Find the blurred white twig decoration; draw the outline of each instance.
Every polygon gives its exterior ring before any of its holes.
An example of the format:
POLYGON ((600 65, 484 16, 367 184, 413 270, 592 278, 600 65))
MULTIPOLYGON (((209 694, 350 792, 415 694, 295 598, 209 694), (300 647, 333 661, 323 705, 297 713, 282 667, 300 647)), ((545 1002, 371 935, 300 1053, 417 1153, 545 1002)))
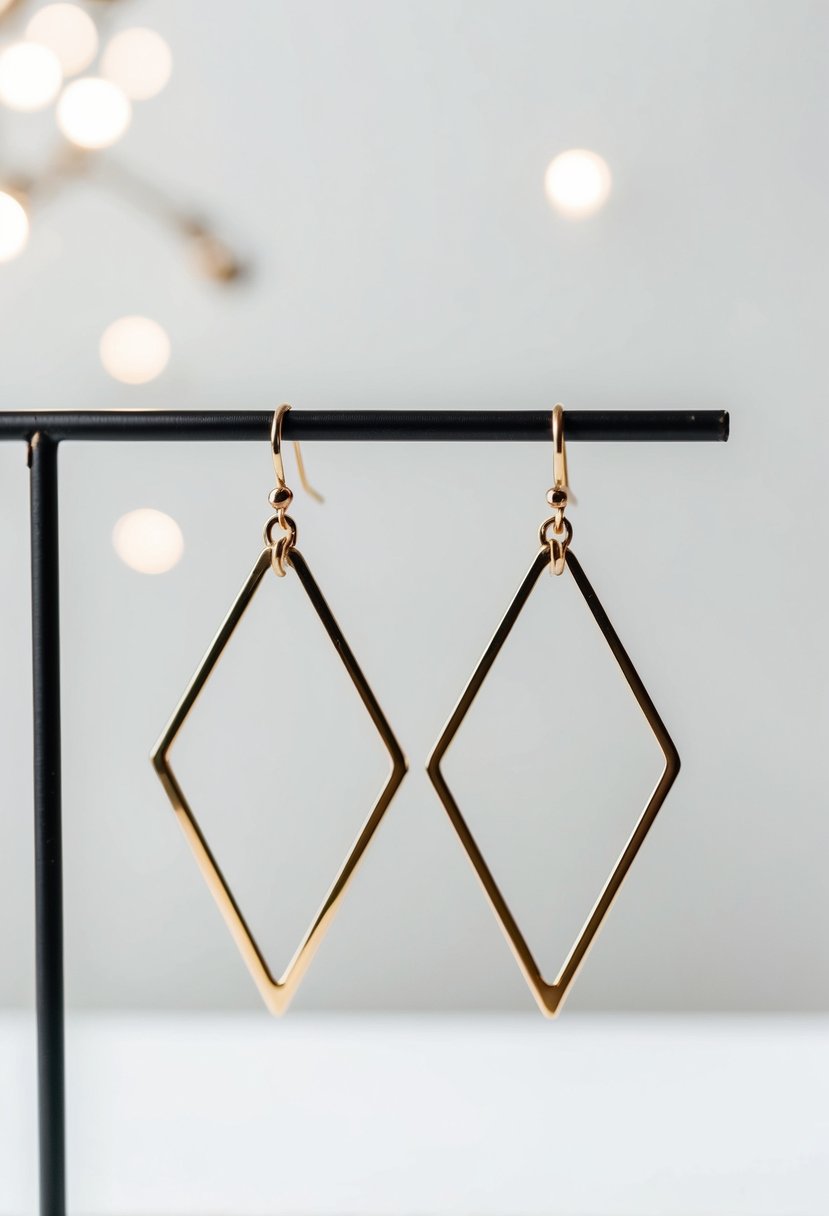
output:
POLYGON ((125 28, 104 40, 106 19, 117 0, 92 0, 88 7, 74 2, 50 3, 34 10, 26 22, 26 0, 0 0, 0 28, 12 27, 13 37, 0 46, 0 105, 14 111, 37 111, 54 105, 60 144, 50 161, 34 175, 0 171, 0 263, 21 255, 27 243, 33 207, 52 197, 80 176, 130 201, 136 207, 154 216, 183 239, 200 274, 223 284, 238 278, 244 269, 235 253, 215 232, 206 218, 179 204, 165 189, 100 152, 115 145, 131 124, 133 105, 159 95, 172 72, 172 56, 166 41, 157 31, 144 27, 125 28), (88 71, 97 58, 97 75, 88 71))

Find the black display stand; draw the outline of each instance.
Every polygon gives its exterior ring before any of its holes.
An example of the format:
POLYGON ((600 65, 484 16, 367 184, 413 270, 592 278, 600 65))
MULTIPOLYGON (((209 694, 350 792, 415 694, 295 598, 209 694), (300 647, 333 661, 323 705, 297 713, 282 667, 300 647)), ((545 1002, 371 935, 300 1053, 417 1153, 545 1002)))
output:
MULTIPOLYGON (((30 513, 33 693, 36 950, 40 1183, 41 1216, 65 1216, 65 1120, 61 784, 59 553, 58 510, 58 444, 67 441, 270 441, 271 411, 147 411, 49 412, 0 412, 0 440, 22 440, 28 442, 31 494, 30 513)), ((550 411, 292 411, 284 418, 284 440, 401 441, 551 441, 550 411)), ((726 441, 729 433, 729 415, 722 411, 567 411, 566 441, 726 441)))

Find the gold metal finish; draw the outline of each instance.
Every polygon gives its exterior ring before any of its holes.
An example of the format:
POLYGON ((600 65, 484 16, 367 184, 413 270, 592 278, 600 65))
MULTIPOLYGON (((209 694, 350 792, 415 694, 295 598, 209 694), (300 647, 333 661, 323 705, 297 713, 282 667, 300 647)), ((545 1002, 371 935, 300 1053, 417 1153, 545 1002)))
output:
POLYGON ((551 425, 554 451, 553 458, 554 488, 563 490, 571 502, 575 501, 570 494, 566 448, 564 433, 564 410, 562 404, 557 404, 552 411, 551 425))
MULTIPOLYGON (((264 543, 270 549, 272 570, 279 577, 284 577, 287 570, 287 560, 297 541, 297 529, 294 520, 286 513, 293 500, 293 493, 286 483, 282 451, 282 427, 285 414, 292 408, 285 403, 275 411, 272 422, 270 440, 277 485, 269 496, 269 503, 277 513, 265 526, 263 533, 264 543), (277 539, 274 535, 274 528, 278 524, 284 535, 277 539)), ((294 447, 300 481, 307 493, 321 503, 325 500, 311 485, 308 481, 299 443, 294 442, 294 447)))
POLYGON ((169 753, 193 706, 271 565, 271 549, 262 551, 168 723, 150 758, 175 812, 197 864, 268 1009, 277 1016, 286 1010, 337 910, 339 903, 381 820, 405 775, 407 765, 404 755, 366 679, 301 553, 295 547, 287 557, 341 660, 382 741, 391 761, 389 774, 353 846, 288 967, 275 979, 207 842, 170 763, 169 753))
POLYGON ((564 410, 558 403, 552 411, 551 424, 553 447, 553 466, 554 484, 547 493, 547 503, 554 508, 555 514, 541 525, 540 532, 541 543, 549 545, 550 573, 559 577, 564 571, 566 551, 572 537, 572 527, 564 517, 565 510, 569 503, 576 503, 569 486, 566 447, 564 435, 564 410))
MULTIPOLYGON (((271 427, 271 444, 274 467, 277 479, 278 488, 287 489, 285 477, 284 463, 282 455, 282 427, 285 414, 292 408, 289 404, 284 404, 275 411, 271 427)), ((323 496, 314 488, 309 483, 301 450, 301 445, 295 441, 293 445, 299 477, 304 490, 313 498, 320 503, 324 502, 323 496)))
POLYGON ((441 771, 441 763, 461 724, 529 597, 539 577, 550 563, 549 549, 545 546, 540 549, 453 712, 428 761, 427 771, 474 868, 519 965, 543 1013, 551 1018, 558 1012, 591 944, 679 771, 680 759, 665 726, 572 549, 566 550, 566 565, 620 668, 664 755, 665 765, 654 790, 585 924, 553 982, 546 981, 479 848, 441 771))
POLYGON ((567 549, 572 538, 573 530, 569 520, 562 517, 560 529, 556 530, 556 518, 547 519, 539 528, 539 537, 542 545, 547 545, 549 552, 550 572, 555 575, 561 575, 565 569, 567 549))
POLYGON ((277 1016, 285 1011, 335 915, 341 899, 407 770, 406 759, 382 710, 301 553, 296 548, 296 527, 281 505, 290 501, 291 493, 285 484, 280 447, 281 417, 289 407, 285 406, 275 416, 272 432, 272 447, 278 483, 275 493, 286 492, 265 528, 266 545, 197 669, 150 757, 202 874, 268 1009, 277 1016), (284 972, 275 978, 206 840, 171 765, 170 751, 205 685, 269 568, 283 575, 289 567, 293 569, 346 670, 390 758, 390 772, 351 849, 315 917, 284 972), (278 526, 284 534, 278 538, 273 533, 278 526))
POLYGON ((561 407, 557 406, 553 416, 555 483, 547 499, 556 509, 556 515, 542 524, 539 532, 541 547, 458 702, 429 759, 426 770, 479 879, 510 946, 543 1014, 552 1018, 557 1014, 581 965, 679 771, 680 757, 651 699, 570 545, 572 526, 562 513, 567 500, 567 475, 561 407), (665 758, 664 768, 651 795, 583 927, 553 982, 546 981, 478 846, 441 771, 442 761, 490 670, 543 571, 551 566, 556 574, 567 568, 609 647, 665 758), (563 491, 564 498, 550 498, 563 491))

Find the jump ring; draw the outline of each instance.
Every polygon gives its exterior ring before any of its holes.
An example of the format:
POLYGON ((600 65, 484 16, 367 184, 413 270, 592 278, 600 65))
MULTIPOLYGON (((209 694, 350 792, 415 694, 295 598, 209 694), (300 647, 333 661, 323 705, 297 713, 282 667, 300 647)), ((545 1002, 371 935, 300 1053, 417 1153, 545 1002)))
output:
POLYGON ((547 533, 549 528, 553 526, 553 537, 566 547, 571 542, 573 531, 572 526, 569 520, 564 516, 561 521, 563 527, 556 526, 558 522, 555 516, 553 516, 544 521, 539 528, 539 539, 542 546, 549 545, 551 538, 547 533), (562 531, 565 534, 563 542, 561 540, 562 531))
POLYGON ((284 577, 286 574, 286 564, 289 560, 292 546, 289 543, 289 538, 284 535, 270 550, 271 565, 274 572, 278 577, 284 577))
POLYGON ((562 518, 563 527, 558 528, 556 517, 551 517, 542 524, 539 531, 539 536, 542 547, 549 547, 550 572, 555 575, 563 574, 566 563, 566 554, 572 535, 572 526, 567 518, 562 518), (547 534, 551 524, 553 529, 549 537, 547 534))
POLYGON ((268 520, 263 531, 264 544, 272 550, 285 539, 288 544, 289 548, 295 545, 297 538, 297 530, 295 522, 283 510, 268 520), (283 536, 274 538, 273 532, 277 526, 282 530, 283 536))

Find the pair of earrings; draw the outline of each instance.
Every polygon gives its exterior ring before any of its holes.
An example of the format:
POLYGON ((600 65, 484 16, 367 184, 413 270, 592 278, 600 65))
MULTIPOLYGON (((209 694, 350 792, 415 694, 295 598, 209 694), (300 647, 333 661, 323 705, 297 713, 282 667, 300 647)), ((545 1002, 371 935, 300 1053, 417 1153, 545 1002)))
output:
MULTIPOLYGON (((282 405, 275 413, 271 430, 271 446, 277 485, 268 498, 275 513, 264 527, 264 547, 152 753, 151 760, 177 816, 198 865, 268 1009, 277 1016, 286 1010, 338 908, 339 902, 407 771, 407 762, 393 732, 297 545, 297 528, 288 511, 294 495, 286 483, 282 449, 282 423, 290 406, 282 405), (334 882, 287 968, 278 979, 273 975, 208 845, 169 761, 170 750, 206 682, 268 570, 283 578, 290 569, 295 573, 340 658, 391 759, 389 775, 334 882)), ((572 549, 572 525, 565 515, 569 497, 563 410, 558 404, 551 414, 555 482, 546 496, 553 513, 539 528, 539 550, 459 700, 428 761, 427 772, 480 881, 511 948, 543 1014, 555 1016, 619 888, 680 769, 679 755, 660 717, 572 549), (442 759, 543 571, 559 576, 568 570, 607 643, 662 752, 665 766, 654 790, 586 922, 554 981, 546 981, 480 850, 441 771, 442 759)), ((300 480, 309 492, 300 450, 295 444, 300 480)))

